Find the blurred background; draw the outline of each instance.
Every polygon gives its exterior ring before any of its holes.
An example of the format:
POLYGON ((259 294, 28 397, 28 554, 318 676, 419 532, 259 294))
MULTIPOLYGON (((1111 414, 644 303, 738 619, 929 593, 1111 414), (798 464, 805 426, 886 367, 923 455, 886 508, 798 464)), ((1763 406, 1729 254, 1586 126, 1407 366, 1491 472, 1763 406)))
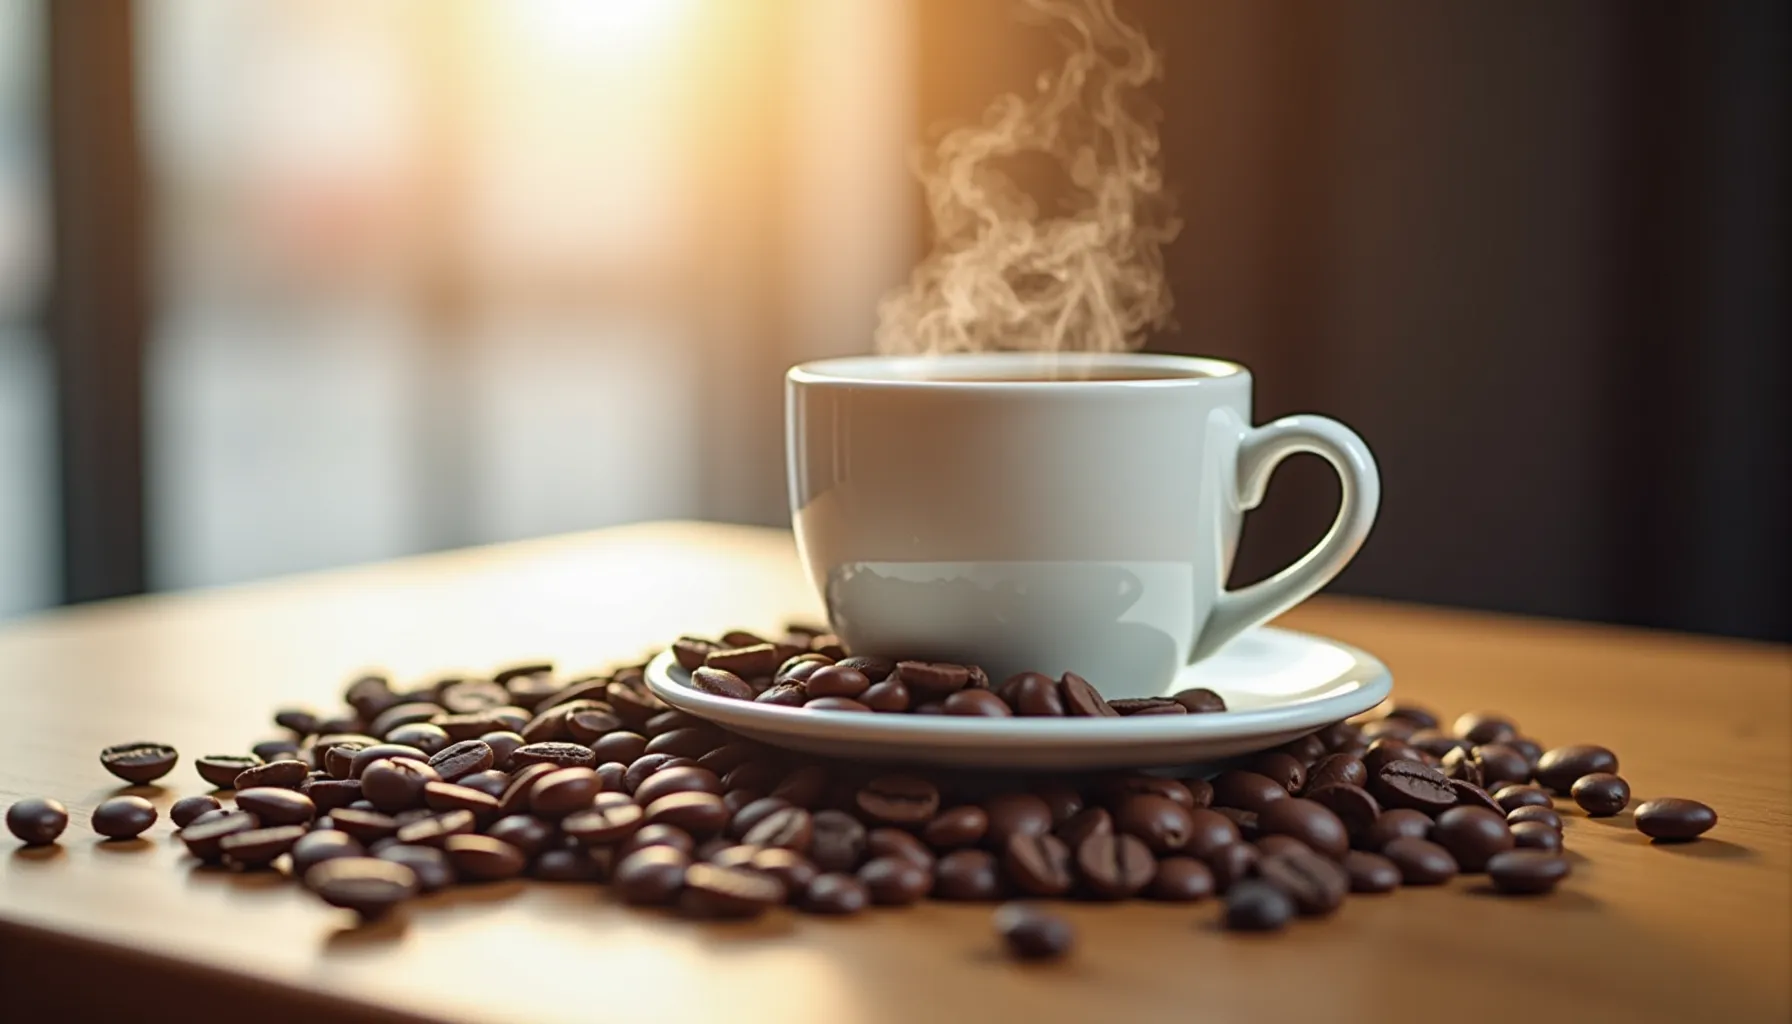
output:
MULTIPOLYGON (((868 350, 874 305, 927 245, 909 164, 914 147, 1058 62, 1050 37, 1016 23, 1008 0, 0 0, 0 616, 120 594, 205 585, 658 517, 785 523, 780 373, 791 361, 868 350)), ((1238 358, 1257 371, 1259 419, 1306 409, 1334 414, 1363 432, 1382 460, 1385 511, 1370 544, 1334 591, 1784 640, 1792 633, 1792 331, 1787 321, 1789 20, 1785 3, 1296 3, 1291 0, 1118 0, 1164 54, 1164 160, 1187 226, 1169 254, 1179 325, 1149 347, 1238 358)), ((1239 578, 1282 565, 1322 531, 1337 498, 1328 470, 1295 460, 1249 520, 1239 578)))

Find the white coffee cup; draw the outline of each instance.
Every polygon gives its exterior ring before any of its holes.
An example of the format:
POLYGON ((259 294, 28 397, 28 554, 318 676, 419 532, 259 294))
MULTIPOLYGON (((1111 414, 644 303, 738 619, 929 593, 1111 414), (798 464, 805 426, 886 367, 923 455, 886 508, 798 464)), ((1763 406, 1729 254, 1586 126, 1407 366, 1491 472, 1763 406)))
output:
POLYGON ((1182 668, 1315 593, 1351 560, 1370 530, 1379 504, 1379 479, 1371 451, 1355 433, 1328 417, 1299 415, 1252 427, 1250 373, 1232 362, 1164 355, 1002 353, 929 357, 854 357, 801 364, 787 372, 787 453, 793 522, 801 556, 824 600, 833 627, 856 653, 981 664, 996 682, 1022 670, 1080 673, 1110 698, 1160 695, 1182 668), (1329 461, 1342 479, 1342 503, 1331 529, 1312 550, 1270 578, 1235 591, 1225 589, 1245 511, 1258 505, 1274 466, 1294 452, 1314 452, 1329 461))

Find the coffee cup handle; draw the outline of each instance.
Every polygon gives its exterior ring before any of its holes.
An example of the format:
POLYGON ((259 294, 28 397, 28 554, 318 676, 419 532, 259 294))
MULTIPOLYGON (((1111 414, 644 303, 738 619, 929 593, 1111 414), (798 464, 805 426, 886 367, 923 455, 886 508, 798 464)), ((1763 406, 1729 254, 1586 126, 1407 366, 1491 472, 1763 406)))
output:
POLYGON ((1273 576, 1239 590, 1221 590, 1212 612, 1191 653, 1191 662, 1208 656, 1244 630, 1277 616, 1318 591, 1344 568, 1360 548, 1371 529, 1379 507, 1380 483, 1376 462, 1364 441, 1343 424, 1319 415, 1293 415, 1247 431, 1237 449, 1234 499, 1241 510, 1249 511, 1261 503, 1272 471, 1288 456, 1305 451, 1325 458, 1341 478, 1341 499, 1338 514, 1323 539, 1299 559, 1273 576))

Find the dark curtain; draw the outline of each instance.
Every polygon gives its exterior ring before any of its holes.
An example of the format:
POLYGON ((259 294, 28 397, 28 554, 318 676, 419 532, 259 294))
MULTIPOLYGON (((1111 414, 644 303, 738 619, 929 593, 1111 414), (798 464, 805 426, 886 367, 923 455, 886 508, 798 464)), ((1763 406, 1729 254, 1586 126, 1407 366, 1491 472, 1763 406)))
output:
MULTIPOLYGON (((1792 367, 1788 367, 1788 5, 1773 2, 1508 4, 1499 2, 1306 4, 1283 0, 1118 0, 1123 14, 1146 28, 1168 62, 1159 92, 1166 163, 1186 224, 1169 255, 1179 325, 1149 347, 1233 357, 1255 370, 1259 420, 1294 411, 1322 411, 1352 424, 1376 449, 1384 479, 1384 509, 1374 537, 1333 589, 1348 593, 1774 639, 1792 636, 1792 367)), ((925 127, 973 117, 999 91, 1025 87, 1057 59, 1051 39, 1012 20, 1015 0, 925 0, 918 6, 919 117, 925 127)), ((1289 462, 1248 524, 1238 578, 1271 572, 1320 535, 1337 499, 1329 471, 1312 459, 1289 462)))

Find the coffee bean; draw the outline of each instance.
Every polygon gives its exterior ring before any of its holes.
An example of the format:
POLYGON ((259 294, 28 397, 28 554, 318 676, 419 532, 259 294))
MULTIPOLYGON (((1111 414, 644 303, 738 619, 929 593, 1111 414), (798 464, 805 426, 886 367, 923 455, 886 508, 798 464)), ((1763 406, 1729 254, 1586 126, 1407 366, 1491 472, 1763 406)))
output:
POLYGON ((298 840, 306 835, 307 831, 303 826, 293 825, 240 831, 221 838, 219 845, 220 853, 227 862, 248 869, 268 867, 277 858, 292 848, 298 840))
POLYGON ((438 715, 446 713, 446 709, 432 702, 419 702, 396 703, 382 711, 370 721, 367 731, 370 735, 383 739, 392 730, 402 725, 428 721, 438 715))
POLYGON ((696 792, 679 792, 658 799, 645 807, 645 825, 667 824, 681 829, 698 839, 706 839, 720 834, 727 825, 729 814, 720 797, 712 793, 696 792))
POLYGON ((1204 688, 1192 688, 1179 691, 1170 697, 1180 704, 1190 713, 1195 714, 1225 712, 1227 708, 1224 699, 1217 692, 1204 688))
POLYGON ((1074 858, 1080 879, 1092 894, 1104 898, 1123 898, 1139 892, 1151 881, 1156 869, 1155 858, 1144 842, 1129 834, 1091 836, 1076 848, 1074 858))
POLYGON ((871 897, 868 887, 852 875, 841 873, 823 873, 814 877, 802 891, 799 904, 806 912, 827 915, 848 915, 860 912, 869 905, 871 897))
POLYGON ((854 801, 859 811, 872 821, 900 825, 918 825, 931 819, 939 807, 939 791, 933 783, 915 776, 895 774, 887 774, 873 778, 857 791, 854 801))
POLYGON ((1075 932, 1067 920, 1042 908, 1024 903, 1010 903, 997 908, 993 920, 995 929, 1011 955, 1023 960, 1049 960, 1061 958, 1071 951, 1075 943, 1075 932))
POLYGON ((864 673, 873 684, 884 681, 895 671, 895 663, 887 659, 869 656, 853 656, 837 660, 836 664, 842 667, 851 668, 864 673))
POLYGON ((605 706, 582 707, 568 713, 565 719, 566 730, 570 740, 588 745, 609 734, 623 729, 621 718, 605 706))
POLYGON ((1150 898, 1163 901, 1186 902, 1204 898, 1214 893, 1215 883, 1211 869, 1201 861, 1187 856, 1173 856, 1159 860, 1153 880, 1144 893, 1150 898))
POLYGON ((1053 821, 1050 805, 1034 793, 1007 792, 990 797, 981 804, 989 821, 984 842, 990 849, 1003 850, 1015 835, 1044 835, 1052 829, 1053 821))
POLYGON ((1384 766, 1397 761, 1409 761, 1422 762, 1423 756, 1421 751, 1402 740, 1384 736, 1372 742, 1362 756, 1371 784, 1384 766))
POLYGON ((754 645, 712 651, 705 659, 705 667, 723 670, 742 678, 752 678, 772 675, 778 668, 783 659, 775 646, 768 643, 759 643, 754 645))
POLYGON ((1371 790, 1384 809, 1405 808, 1435 814, 1454 805, 1457 801, 1456 793, 1449 780, 1439 772, 1421 763, 1407 760, 1395 760, 1384 765, 1375 777, 1371 790))
POLYGON ((122 840, 134 838, 154 824, 158 814, 153 804, 142 797, 131 795, 111 797, 99 804, 91 816, 91 826, 94 831, 110 839, 122 840))
POLYGON ((858 698, 860 702, 873 711, 882 712, 902 712, 910 709, 911 697, 907 687, 897 679, 871 684, 858 698))
MULTIPOLYGON (((1350 840, 1359 843, 1368 833, 1381 813, 1378 802, 1362 787, 1346 783, 1339 783, 1309 790, 1306 798, 1332 812, 1342 823, 1350 840)), ((1270 804, 1271 809, 1278 805, 1270 804)))
POLYGON ((1004 682, 997 692, 1018 716, 1033 717, 1063 717, 1066 711, 1058 683, 1050 677, 1034 672, 1026 672, 1015 675, 1004 682))
MULTIPOLYGON (((389 845, 374 855, 377 859, 404 866, 414 873, 418 892, 427 893, 438 891, 452 885, 456 880, 453 868, 444 852, 435 848, 398 845, 389 845)), ((306 884, 310 886, 310 876, 308 871, 304 876, 306 884)))
POLYGON ((1313 852, 1306 844, 1290 836, 1277 834, 1262 836, 1253 842, 1258 849, 1261 857, 1265 858, 1293 850, 1305 850, 1313 852))
POLYGON ((514 771, 535 764, 548 764, 561 768, 579 767, 592 768, 598 762, 594 749, 576 743, 555 741, 526 744, 513 752, 508 762, 514 771))
POLYGON ((138 785, 150 783, 164 776, 173 769, 178 760, 178 752, 170 745, 147 742, 136 742, 107 747, 100 752, 101 763, 110 773, 127 782, 138 785))
POLYGON ((260 758, 248 755, 213 754, 198 758, 195 762, 195 770, 204 781, 218 788, 225 789, 233 788, 238 775, 251 768, 257 767, 263 763, 260 758))
POLYGON ((1689 841, 1696 838, 1717 824, 1717 814, 1710 806, 1696 801, 1678 798, 1660 798, 1641 803, 1635 811, 1634 824, 1639 831, 1657 841, 1665 843, 1689 841))
POLYGON ((1630 798, 1630 787, 1626 780, 1616 774, 1598 772, 1583 776, 1574 782, 1571 788, 1571 794, 1576 803, 1592 817, 1607 817, 1617 814, 1628 805, 1630 798))
POLYGON ((648 738, 638 733, 626 731, 616 731, 608 734, 592 743, 590 747, 594 762, 617 762, 630 765, 645 753, 648 738))
POLYGON ((1365 786, 1368 777, 1366 767, 1361 760, 1348 754, 1330 754, 1318 761, 1309 772, 1304 791, 1308 794, 1329 785, 1349 785, 1359 787, 1365 786))
POLYGON ((631 852, 617 861, 611 876, 611 887, 624 902, 636 905, 663 905, 671 902, 683 887, 687 868, 691 866, 688 853, 670 846, 650 846, 631 852))
POLYGON ((1597 773, 1615 774, 1618 769, 1618 758, 1608 749, 1597 745, 1576 744, 1548 750, 1538 759, 1534 773, 1537 783, 1559 795, 1569 795, 1574 783, 1584 776, 1597 773))
POLYGON ((1198 808, 1189 812, 1191 826, 1187 839, 1183 845, 1183 852, 1209 861, 1216 850, 1242 842, 1242 835, 1238 827, 1230 818, 1215 810, 1204 808, 1198 808))
POLYGON ((308 709, 294 707, 277 710, 272 718, 275 724, 292 732, 301 739, 316 733, 318 718, 314 712, 308 709))
POLYGON ((754 690, 747 682, 734 672, 719 667, 705 666, 697 669, 691 674, 690 681, 692 688, 708 695, 746 701, 752 701, 756 695, 754 690))
POLYGON ((581 848, 563 848, 545 850, 534 860, 529 869, 532 877, 545 882, 581 882, 601 880, 605 875, 604 867, 592 851, 581 848))
POLYGON ((1260 813, 1270 802, 1287 798, 1289 794, 1287 788, 1279 782, 1254 772, 1233 769, 1222 772, 1211 780, 1213 791, 1213 805, 1231 807, 1260 813))
POLYGON ((672 644, 671 649, 678 664, 687 671, 693 672, 704 664, 707 656, 719 649, 712 641, 700 638, 687 636, 681 637, 672 644))
POLYGON ((895 828, 885 827, 870 830, 865 836, 863 850, 866 857, 873 858, 891 856, 909 859, 919 865, 931 870, 936 862, 936 857, 928 847, 913 835, 895 828))
POLYGON ((1458 806, 1475 806, 1504 816, 1504 812, 1490 794, 1480 787, 1459 779, 1452 779, 1451 786, 1456 795, 1458 806))
POLYGON ((193 856, 206 863, 215 863, 222 858, 221 842, 227 836, 257 828, 258 823, 254 816, 246 812, 236 811, 226 811, 216 819, 204 814, 192 824, 181 830, 177 835, 193 856))
MULTIPOLYGON (((1111 803, 1117 804, 1131 794, 1147 794, 1163 797, 1190 809, 1205 805, 1184 782, 1175 779, 1158 776, 1140 774, 1128 774, 1110 778, 1102 785, 1102 796, 1111 803)), ((1054 822, 1062 820, 1055 812, 1054 822)), ((1207 794, 1211 800, 1211 789, 1207 794)), ((1198 785, 1202 780, 1194 780, 1198 785)))
POLYGON ((1220 892, 1226 892, 1246 878, 1254 868, 1260 855, 1254 846, 1242 841, 1213 849, 1204 859, 1213 874, 1216 887, 1220 892))
POLYGON ((789 682, 806 682, 815 673, 834 664, 830 658, 817 652, 806 652, 788 659, 782 663, 772 677, 773 685, 789 682))
POLYGON ((523 853, 513 846, 500 840, 485 836, 469 834, 455 834, 446 838, 443 848, 459 879, 476 882, 505 880, 519 875, 526 866, 527 861, 523 853))
POLYGON ((1457 875, 1458 867, 1448 851, 1437 844, 1424 839, 1403 836, 1389 841, 1381 850, 1381 854, 1394 863, 1401 873, 1403 885, 1414 886, 1441 884, 1457 875))
POLYGON ((1111 834, 1114 830, 1113 820, 1109 811, 1100 807, 1089 807, 1080 811, 1068 820, 1058 825, 1054 833, 1073 848, 1091 835, 1098 834, 1111 834))
POLYGON ((975 805, 962 805, 939 812, 922 829, 921 838, 935 850, 942 851, 975 845, 982 840, 988 828, 988 817, 983 808, 975 805))
POLYGON ((1507 820, 1510 826, 1526 822, 1532 822, 1544 824, 1560 832, 1562 828, 1562 821, 1559 815, 1552 807, 1538 806, 1524 806, 1507 813, 1507 820))
POLYGON ((1329 858, 1302 846, 1296 846, 1271 856, 1262 856, 1256 867, 1256 875, 1286 893, 1294 902, 1297 912, 1307 917, 1332 913, 1341 905, 1349 889, 1349 879, 1343 868, 1329 858))
POLYGON ((832 776, 824 765, 814 764, 799 768, 785 776, 772 788, 771 795, 784 799, 794 805, 812 809, 818 804, 832 781, 832 776))
POLYGON ((1065 672, 1060 681, 1060 695, 1067 715, 1075 717, 1119 717, 1117 713, 1088 681, 1075 673, 1065 672))
POLYGON ((313 866, 303 877, 305 886, 330 905, 351 910, 368 919, 381 916, 418 893, 418 878, 411 868, 401 863, 373 857, 342 857, 313 866))
MULTIPOLYGON (((399 761, 413 761, 427 765, 428 757, 416 748, 406 745, 387 743, 381 743, 354 751, 347 777, 357 779, 361 778, 369 766, 378 761, 384 760, 399 761)), ((344 747, 335 749, 332 754, 343 752, 344 747)), ((242 786, 239 778, 238 788, 247 788, 242 786)))
POLYGON ((1227 891, 1224 921, 1228 929, 1246 931, 1275 931, 1285 927, 1295 915, 1295 906, 1292 900, 1284 891, 1263 880, 1246 880, 1234 885, 1227 891))
POLYGON ((331 817, 332 823, 336 829, 344 832, 363 844, 369 846, 378 841, 394 835, 400 824, 390 816, 374 811, 358 810, 351 808, 343 808, 332 812, 331 817))
POLYGON ((1473 754, 1474 748, 1466 746, 1451 750, 1441 757, 1438 768, 1445 777, 1454 780, 1458 780, 1478 785, 1482 780, 1481 769, 1473 754))
POLYGON ((1543 751, 1542 746, 1530 738, 1519 736, 1507 740, 1504 745, 1515 751, 1524 759, 1528 769, 1533 773, 1543 751))
POLYGON ((868 713, 872 711, 870 707, 856 700, 843 697, 810 697, 802 707, 810 710, 857 713, 868 713))
POLYGON ((588 768, 565 768, 549 772, 534 780, 529 791, 529 810, 539 818, 557 819, 591 806, 593 800, 603 787, 595 770, 588 768))
POLYGON ((1555 854, 1534 850, 1511 850, 1496 855, 1486 865, 1488 873, 1495 887, 1502 893, 1521 895, 1541 894, 1552 890, 1570 873, 1570 865, 1566 859, 1555 854))
POLYGON ((260 787, 237 791, 235 799, 236 805, 241 810, 254 814, 263 826, 278 826, 308 824, 316 817, 316 805, 307 795, 292 790, 270 787, 260 787))
POLYGON ((1346 855, 1342 863, 1343 868, 1349 880, 1350 891, 1354 893, 1383 893, 1391 891, 1399 886, 1402 880, 1401 870, 1389 859, 1382 855, 1354 849, 1346 855))
POLYGON ((935 878, 932 894, 935 898, 947 900, 989 900, 997 898, 1001 891, 1001 877, 995 856, 987 851, 979 849, 957 849, 939 858, 935 868, 935 878))
POLYGON ((293 877, 302 879, 310 868, 326 861, 343 857, 365 856, 365 850, 362 844, 347 834, 333 829, 312 830, 295 841, 290 850, 293 877))
POLYGON ((869 861, 858 870, 857 878, 867 889, 873 903, 888 906, 902 906, 911 904, 926 896, 934 885, 934 876, 928 869, 906 858, 898 857, 880 857, 869 861))
POLYGON ((423 761, 404 759, 378 759, 367 766, 359 775, 364 795, 378 810, 390 814, 422 806, 424 787, 430 781, 440 781, 436 772, 423 761))
POLYGON ((1258 820, 1259 816, 1256 812, 1240 810, 1236 808, 1219 807, 1213 808, 1214 812, 1223 815, 1235 825, 1237 833, 1244 841, 1254 842, 1260 837, 1260 832, 1258 820))
POLYGON ((1456 807, 1445 811, 1438 816, 1427 838, 1447 850, 1462 872, 1472 873, 1481 872, 1491 857, 1513 847, 1515 840, 1503 816, 1498 811, 1477 807, 1456 807))
POLYGON ((209 795, 196 795, 183 798, 175 802, 170 809, 169 815, 171 820, 177 828, 183 828, 192 823, 194 819, 209 811, 217 810, 222 806, 216 798, 209 795))
POLYGON ((965 689, 949 695, 942 703, 942 710, 947 715, 979 717, 1011 717, 1013 712, 1009 705, 991 691, 979 689, 965 689))
POLYGON ((443 848, 450 837, 473 833, 476 826, 476 819, 472 811, 456 810, 434 815, 429 815, 402 824, 396 833, 395 838, 399 844, 443 848))
POLYGON ((490 744, 482 740, 472 739, 455 743, 439 750, 429 758, 428 763, 442 781, 455 782, 468 775, 490 769, 496 762, 496 752, 490 744))
POLYGON ((860 698, 872 684, 869 677, 857 669, 832 665, 824 665, 811 671, 802 681, 811 697, 827 697, 860 698))
POLYGON ((1271 779, 1277 783, 1288 793, 1297 793, 1302 787, 1306 778, 1305 768, 1298 759, 1280 751, 1266 751, 1253 756, 1244 763, 1244 769, 1271 779))
POLYGON ((1445 731, 1433 728, 1421 728, 1406 739, 1409 744, 1436 757, 1443 759, 1453 754, 1470 755, 1474 745, 1467 740, 1445 731))
POLYGON ((1192 836, 1195 826, 1191 809, 1168 798, 1152 794, 1133 794, 1120 802, 1113 810, 1115 828, 1120 832, 1141 839, 1154 854, 1162 855, 1182 850, 1192 836))
POLYGON ((1110 701, 1109 705, 1122 717, 1168 714, 1188 714, 1188 709, 1173 699, 1166 697, 1147 697, 1143 698, 1124 698, 1110 701))
POLYGON ((1530 781, 1532 773, 1532 764, 1521 752, 1501 742, 1477 745, 1473 750, 1473 756, 1481 777, 1476 783, 1492 791, 1508 784, 1522 784, 1530 781))
POLYGON ((906 661, 897 663, 894 674, 913 694, 923 698, 942 698, 965 687, 972 676, 967 666, 953 664, 906 661))
POLYGON ((812 813, 812 835, 809 856, 823 872, 849 872, 858 866, 866 851, 868 839, 865 827, 849 814, 835 810, 823 810, 812 813))
POLYGON ((1540 787, 1518 784, 1511 784, 1502 787, 1493 793, 1494 800, 1502 810, 1508 813, 1524 806, 1537 806, 1548 807, 1552 805, 1552 801, 1548 793, 1540 787))
POLYGON ((1022 834, 1011 837, 1004 850, 1003 863, 1009 878, 1017 888, 1029 894, 1039 896, 1059 896, 1069 891, 1075 880, 1071 870, 1072 848, 1056 836, 1048 834, 1040 835, 1022 834))
POLYGON ((1531 821, 1515 823, 1509 826, 1517 848, 1536 849, 1554 853, 1562 851, 1563 845, 1562 835, 1559 830, 1542 822, 1531 821))
POLYGON ((813 839, 813 817, 809 811, 791 805, 773 811, 759 820, 744 834, 743 841, 758 847, 787 849, 801 853, 809 849, 813 839))
POLYGON ((722 867, 706 863, 696 863, 687 867, 679 899, 679 906, 687 915, 718 919, 739 919, 757 916, 776 904, 783 902, 786 892, 782 883, 760 872, 739 868, 722 867))
POLYGON ((440 727, 427 723, 412 723, 393 729, 385 738, 387 742, 414 747, 426 755, 433 755, 448 746, 450 742, 449 735, 440 727))
POLYGON ((1460 716, 1454 723, 1453 730, 1457 735, 1476 745, 1505 742, 1517 735, 1517 725, 1502 717, 1487 713, 1470 713, 1460 716))
POLYGON ((1269 803, 1258 813, 1259 828, 1264 835, 1286 835, 1299 841, 1314 851, 1335 859, 1341 859, 1349 849, 1350 835, 1340 817, 1317 800, 1291 797, 1269 803))
POLYGON ((238 773, 232 781, 231 788, 242 790, 266 786, 295 789, 309 778, 309 769, 300 761, 276 761, 247 768, 238 773))
POLYGON ((359 780, 312 779, 297 790, 312 800, 319 815, 327 814, 334 809, 347 806, 364 798, 359 780))

